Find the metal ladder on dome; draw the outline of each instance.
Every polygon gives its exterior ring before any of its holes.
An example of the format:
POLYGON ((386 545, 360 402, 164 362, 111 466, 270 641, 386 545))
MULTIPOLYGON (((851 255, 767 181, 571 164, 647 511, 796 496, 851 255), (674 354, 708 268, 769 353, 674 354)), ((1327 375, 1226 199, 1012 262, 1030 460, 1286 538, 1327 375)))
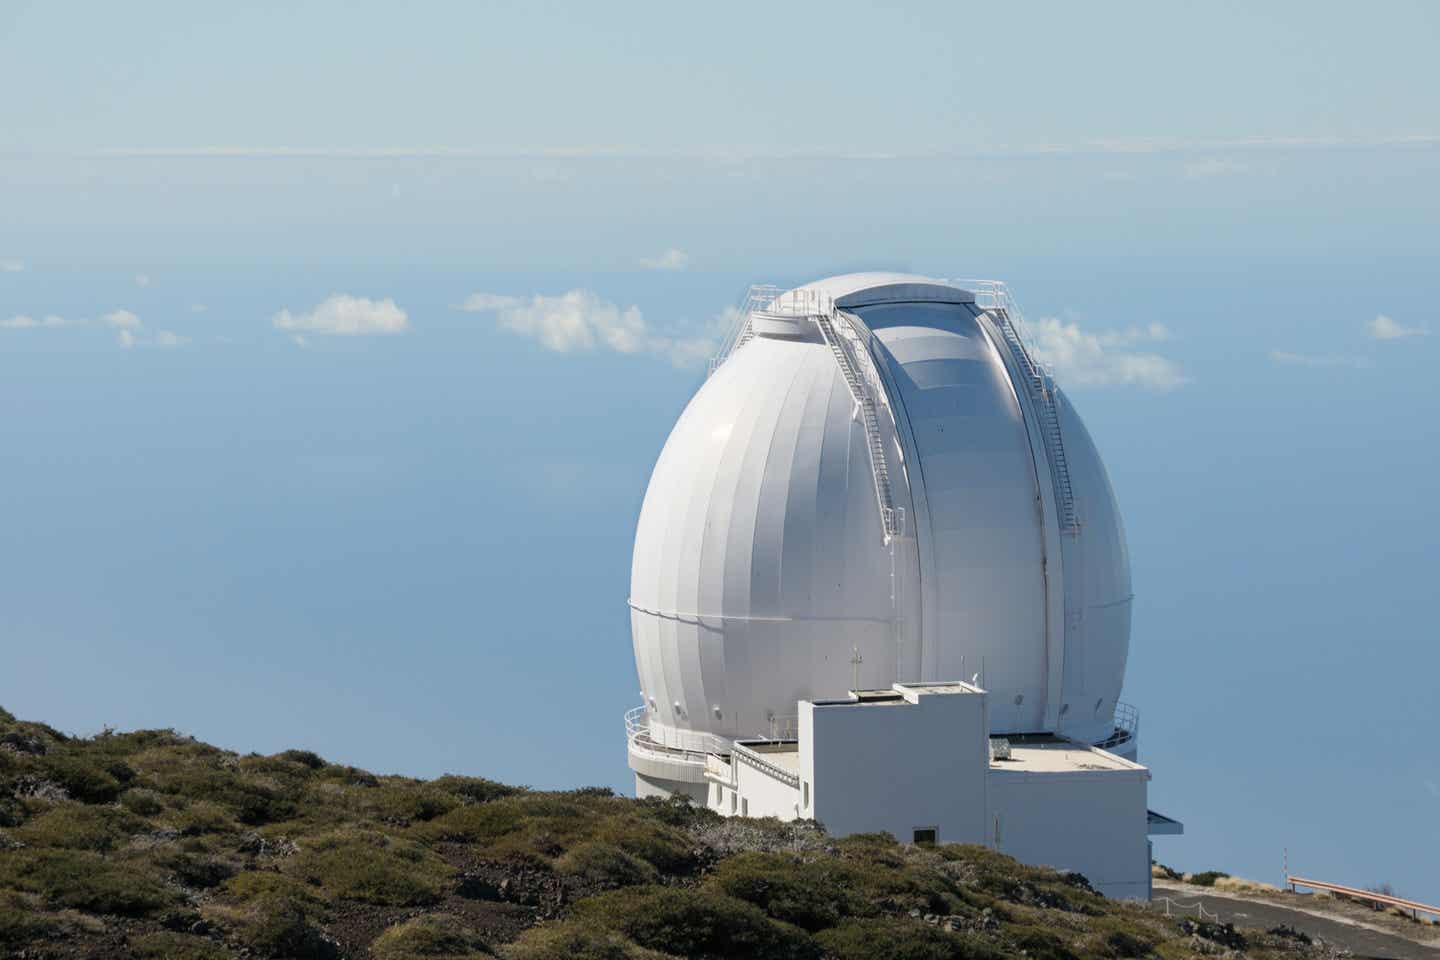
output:
POLYGON ((862 337, 848 316, 831 307, 814 314, 813 319, 833 355, 858 409, 865 430, 867 447, 883 531, 884 541, 887 545, 901 532, 901 512, 894 506, 887 459, 877 413, 876 395, 884 397, 884 390, 870 354, 866 338, 862 337), (843 329, 837 331, 837 321, 843 329))
POLYGON ((1010 294, 1003 284, 991 281, 977 285, 991 304, 985 308, 997 322, 1009 351, 1025 375, 1028 391, 1040 420, 1041 431, 1051 468, 1053 485, 1057 496, 1060 528, 1063 533, 1077 534, 1080 528, 1076 512, 1072 485, 1066 457, 1053 384, 1045 370, 1035 362, 1017 327, 1018 311, 1010 294))

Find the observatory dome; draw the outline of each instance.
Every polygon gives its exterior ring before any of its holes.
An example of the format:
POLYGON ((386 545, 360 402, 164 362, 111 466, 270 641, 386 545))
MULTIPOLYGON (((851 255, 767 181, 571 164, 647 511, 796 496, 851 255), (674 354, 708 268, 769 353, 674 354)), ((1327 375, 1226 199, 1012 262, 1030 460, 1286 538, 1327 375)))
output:
POLYGON ((655 465, 636 532, 629 604, 643 706, 627 715, 631 763, 642 792, 671 792, 700 781, 704 751, 718 739, 787 735, 799 701, 905 681, 977 680, 990 694, 990 727, 995 734, 1054 733, 1134 754, 1134 734, 1119 703, 1129 642, 1131 591, 1123 527, 1104 465, 1074 408, 1026 349, 1021 322, 1002 284, 941 281, 900 274, 850 274, 783 292, 758 288, 713 372, 680 416, 655 465))

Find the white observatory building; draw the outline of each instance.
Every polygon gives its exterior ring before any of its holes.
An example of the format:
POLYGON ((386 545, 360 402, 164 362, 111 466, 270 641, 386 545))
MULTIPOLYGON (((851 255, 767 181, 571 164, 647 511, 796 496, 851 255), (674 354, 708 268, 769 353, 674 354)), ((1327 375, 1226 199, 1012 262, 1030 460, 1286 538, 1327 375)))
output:
POLYGON ((725 814, 819 819, 834 835, 885 829, 902 840, 983 843, 1028 862, 1078 871, 1109 896, 1148 897, 1151 834, 1181 832, 1179 823, 1146 810, 1147 769, 1137 763, 1137 713, 1120 700, 1130 637, 1132 593, 1124 530, 1105 468, 1079 416, 1027 347, 1021 318, 1003 284, 864 272, 787 290, 753 287, 737 328, 677 422, 653 470, 636 533, 629 604, 642 705, 626 715, 628 757, 640 796, 685 794, 725 814))

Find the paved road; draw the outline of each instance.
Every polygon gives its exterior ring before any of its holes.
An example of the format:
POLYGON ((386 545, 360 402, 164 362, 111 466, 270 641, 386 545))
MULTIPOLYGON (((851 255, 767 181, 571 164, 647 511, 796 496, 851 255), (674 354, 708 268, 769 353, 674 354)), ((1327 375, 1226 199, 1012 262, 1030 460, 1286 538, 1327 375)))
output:
MULTIPOLYGON (((1156 882, 1153 889, 1155 898, 1163 896, 1188 904, 1201 900, 1207 912, 1219 914, 1223 921, 1242 927, 1266 929, 1283 924, 1364 957, 1392 960, 1440 960, 1440 950, 1397 936, 1318 917, 1311 914, 1264 902, 1209 895, 1198 896, 1191 892, 1173 889, 1156 882)), ((1152 906, 1163 911, 1164 905, 1157 900, 1152 906)))

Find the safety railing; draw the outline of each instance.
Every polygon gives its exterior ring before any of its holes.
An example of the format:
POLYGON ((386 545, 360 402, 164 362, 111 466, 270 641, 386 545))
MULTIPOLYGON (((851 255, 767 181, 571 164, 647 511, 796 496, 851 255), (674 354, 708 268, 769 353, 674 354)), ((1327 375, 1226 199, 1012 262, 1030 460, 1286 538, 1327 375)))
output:
POLYGON ((1287 875, 1286 879, 1292 890, 1297 886, 1303 886, 1356 899, 1366 900, 1382 905, 1410 911, 1415 914, 1424 913, 1440 917, 1440 907, 1425 904, 1374 891, 1365 890, 1291 875, 1287 875))
POLYGON ((887 545, 901 532, 902 512, 895 507, 884 440, 879 423, 878 408, 883 405, 888 408, 888 397, 870 351, 870 332, 859 318, 850 313, 832 308, 815 313, 813 319, 832 353, 855 402, 866 433, 867 448, 884 540, 887 545))
POLYGON ((784 291, 776 285, 757 284, 750 287, 737 308, 735 321, 709 365, 709 374, 713 373, 728 360, 731 355, 753 337, 753 320, 756 314, 763 311, 770 311, 790 316, 809 314, 822 309, 833 309, 833 300, 813 290, 796 290, 784 291))
POLYGON ((1116 702, 1113 725, 1113 731, 1109 736, 1093 745, 1105 749, 1109 749, 1126 744, 1138 738, 1139 724, 1139 716, 1138 711, 1133 705, 1123 702, 1116 702))
MULTIPOLYGON (((703 763, 707 754, 729 755, 732 751, 734 742, 730 738, 709 732, 677 729, 663 724, 651 724, 649 707, 642 704, 624 713, 627 744, 641 750, 675 759, 685 759, 690 762, 703 763)), ((767 717, 765 729, 739 739, 765 742, 795 741, 798 737, 798 714, 784 716, 772 715, 767 717)))
POLYGON ((989 280, 955 280, 950 282, 974 291, 977 307, 989 313, 999 328, 1008 350, 1026 381, 1027 390, 1036 413, 1050 466, 1060 528, 1063 533, 1077 534, 1080 527, 1059 418, 1056 390, 1051 370, 1038 357, 1018 304, 1004 282, 989 280))
POLYGON ((627 711, 624 717, 628 747, 661 758, 699 764, 703 764, 707 754, 728 752, 730 740, 708 732, 680 730, 663 725, 649 723, 649 709, 643 705, 627 711))
POLYGON ((1219 914, 1204 907, 1203 902, 1198 901, 1192 904, 1186 904, 1168 897, 1162 896, 1151 899, 1152 907, 1163 904, 1164 914, 1167 917, 1181 916, 1188 915, 1191 911, 1195 912, 1196 917, 1202 921, 1219 921, 1219 914))
POLYGON ((799 778, 798 774, 769 761, 764 754, 749 748, 743 744, 738 743, 733 746, 732 763, 741 762, 756 768, 770 777, 793 788, 799 788, 799 778))

